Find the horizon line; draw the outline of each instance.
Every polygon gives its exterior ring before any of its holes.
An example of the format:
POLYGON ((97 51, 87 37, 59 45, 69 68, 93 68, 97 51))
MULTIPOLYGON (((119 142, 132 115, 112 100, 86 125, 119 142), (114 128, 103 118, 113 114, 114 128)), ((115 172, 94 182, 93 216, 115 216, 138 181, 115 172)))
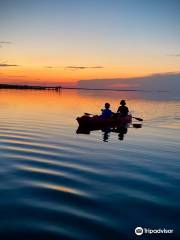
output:
POLYGON ((63 89, 70 90, 82 90, 99 91, 121 91, 128 92, 126 91, 137 92, 169 92, 165 90, 155 90, 157 91, 138 89, 121 89, 103 88, 90 88, 72 87, 54 86, 46 86, 36 85, 32 85, 10 84, 1 84, 0 82, 0 89, 12 89, 25 90, 23 89, 31 90, 29 89, 38 90, 59 90, 63 89))

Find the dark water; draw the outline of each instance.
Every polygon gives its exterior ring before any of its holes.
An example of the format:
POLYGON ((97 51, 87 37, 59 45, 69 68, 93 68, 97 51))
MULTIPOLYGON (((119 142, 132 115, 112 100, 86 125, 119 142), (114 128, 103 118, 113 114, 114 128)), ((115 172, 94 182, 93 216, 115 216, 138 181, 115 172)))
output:
POLYGON ((180 180, 180 153, 179 146, 180 100, 177 96, 160 93, 152 93, 144 95, 136 93, 126 93, 71 91, 60 92, 1 90, 0 95, 0 180, 0 239, 94 239, 162 239, 180 239, 180 194, 179 190, 180 180), (103 131, 96 131, 89 134, 76 134, 77 126, 75 118, 84 112, 97 113, 102 107, 103 103, 107 101, 111 102, 113 110, 117 109, 120 98, 126 98, 130 109, 135 116, 144 118, 143 127, 138 129, 130 127, 124 136, 124 140, 119 140, 118 133, 112 132, 108 134, 109 138, 103 141, 104 135, 103 131), (136 236, 133 230, 138 226, 155 229, 175 229, 173 234, 160 234, 136 236))

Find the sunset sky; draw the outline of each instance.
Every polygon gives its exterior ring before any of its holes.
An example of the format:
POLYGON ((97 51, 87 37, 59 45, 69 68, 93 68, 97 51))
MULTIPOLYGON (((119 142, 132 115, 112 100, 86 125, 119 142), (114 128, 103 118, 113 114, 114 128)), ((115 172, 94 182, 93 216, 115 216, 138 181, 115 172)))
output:
POLYGON ((82 79, 88 79, 128 77, 133 77, 147 75, 157 73, 176 72, 180 72, 180 0, 174 0, 102 0, 12 0, 0 0, 0 82, 15 83, 34 83, 75 82, 82 79))

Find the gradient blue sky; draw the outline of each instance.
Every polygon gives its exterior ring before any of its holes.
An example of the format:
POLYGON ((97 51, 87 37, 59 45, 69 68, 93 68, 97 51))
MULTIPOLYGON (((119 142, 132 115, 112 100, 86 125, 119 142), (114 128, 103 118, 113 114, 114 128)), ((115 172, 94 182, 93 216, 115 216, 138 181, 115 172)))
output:
POLYGON ((10 80, 17 75, 26 76, 27 79, 35 80, 58 81, 75 81, 81 79, 101 78, 143 75, 160 72, 176 72, 180 70, 180 1, 176 0, 95 0, 7 0, 0 0, 0 43, 0 72, 10 80), (4 62, 8 65, 14 64, 19 66, 1 66, 4 62))

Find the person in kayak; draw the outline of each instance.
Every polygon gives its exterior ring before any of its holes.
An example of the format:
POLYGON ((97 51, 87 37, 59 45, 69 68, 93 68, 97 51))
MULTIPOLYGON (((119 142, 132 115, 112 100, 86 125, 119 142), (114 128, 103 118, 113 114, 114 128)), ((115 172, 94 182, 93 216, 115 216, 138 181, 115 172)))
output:
POLYGON ((105 103, 105 109, 100 110, 102 111, 102 115, 100 116, 104 119, 107 119, 112 117, 113 113, 109 108, 110 108, 110 104, 109 103, 105 103))
POLYGON ((129 112, 129 110, 127 106, 126 107, 126 103, 125 100, 121 100, 120 103, 120 105, 117 111, 118 114, 120 114, 120 116, 127 116, 129 112))

